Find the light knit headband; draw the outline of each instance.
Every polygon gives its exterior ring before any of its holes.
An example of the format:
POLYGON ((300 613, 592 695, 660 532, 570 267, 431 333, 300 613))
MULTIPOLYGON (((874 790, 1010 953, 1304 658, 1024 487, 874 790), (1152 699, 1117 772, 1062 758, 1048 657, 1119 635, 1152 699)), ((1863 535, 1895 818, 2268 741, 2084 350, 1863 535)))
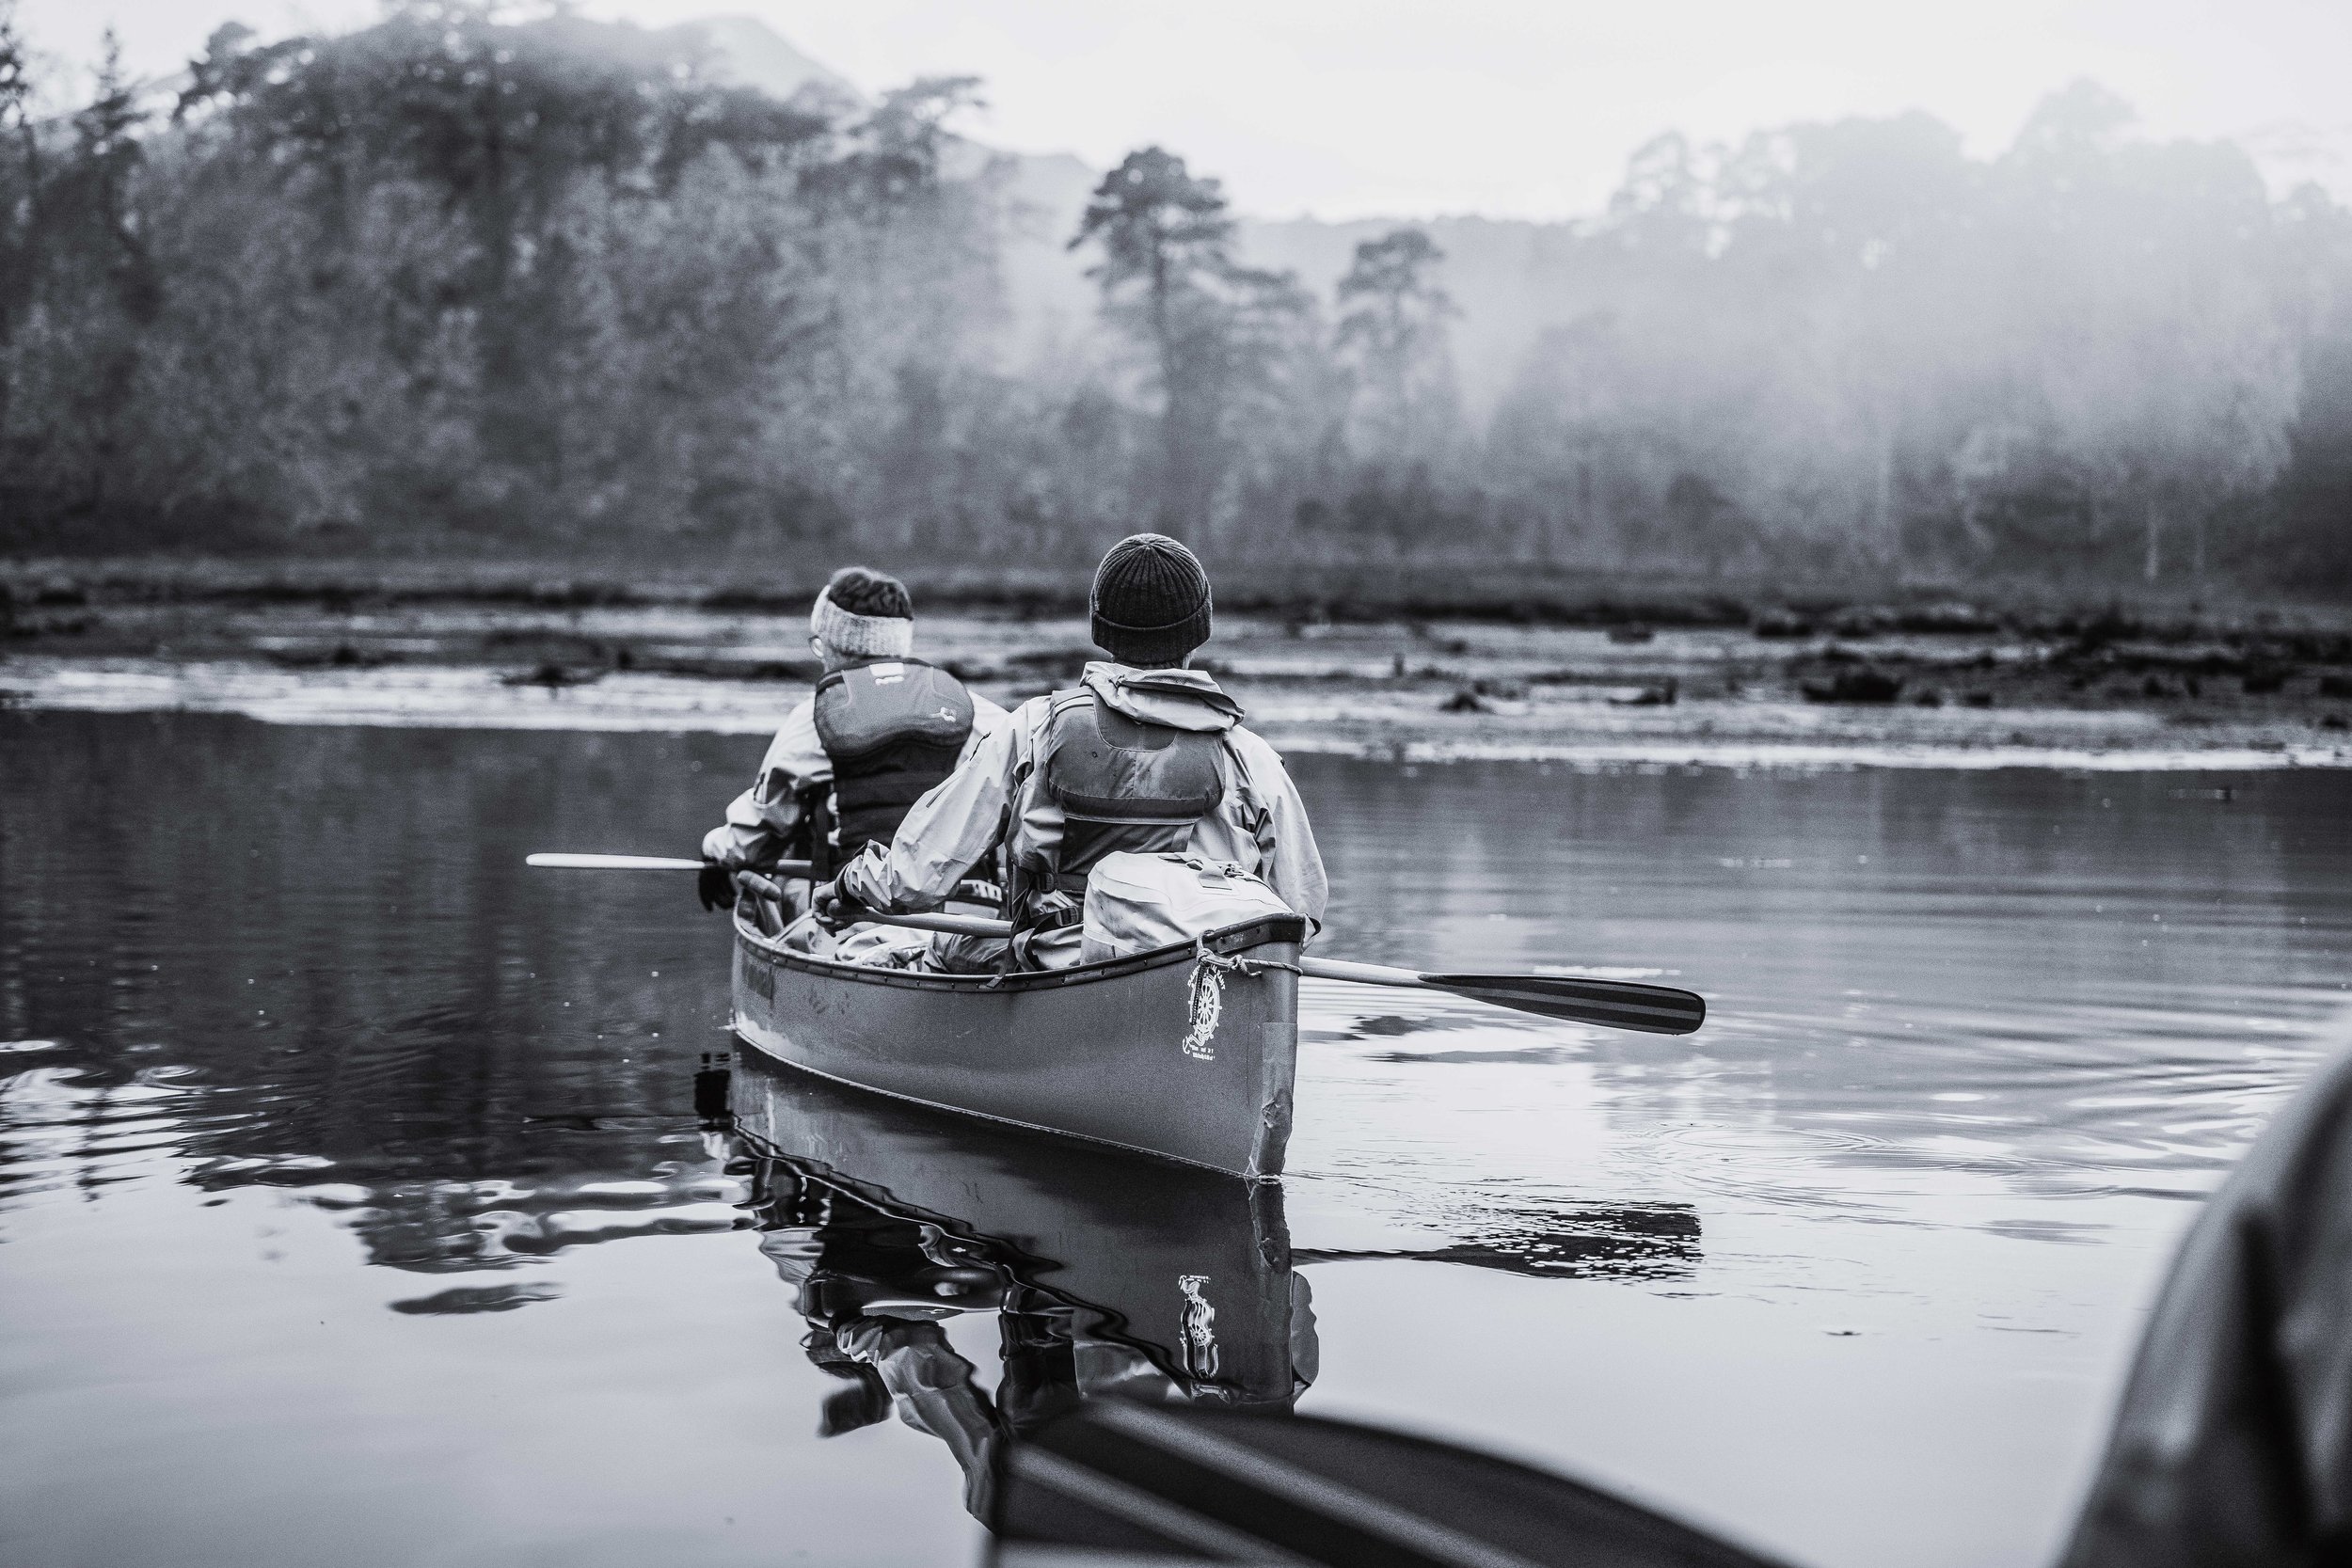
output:
POLYGON ((831 600, 828 593, 819 593, 810 615, 810 630, 837 653, 850 657, 907 657, 912 655, 914 622, 906 617, 859 615, 844 610, 831 600))

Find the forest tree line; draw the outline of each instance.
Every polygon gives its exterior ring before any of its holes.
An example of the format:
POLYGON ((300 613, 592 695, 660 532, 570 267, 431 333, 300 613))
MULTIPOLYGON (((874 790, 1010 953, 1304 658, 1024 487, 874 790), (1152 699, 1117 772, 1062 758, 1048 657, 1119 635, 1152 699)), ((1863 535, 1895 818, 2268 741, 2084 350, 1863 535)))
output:
POLYGON ((729 81, 679 38, 562 15, 510 23, 473 4, 404 4, 356 34, 269 40, 226 26, 161 101, 107 63, 87 103, 56 113, 0 8, 0 547, 660 552, 666 559, 857 553, 891 562, 1076 563, 1139 526, 1178 531, 1221 561, 1653 569, 1691 579, 1820 573, 2196 590, 2208 584, 2352 593, 2352 214, 2312 185, 2277 201, 2234 145, 2137 140, 2125 106, 2086 84, 2052 97, 2007 151, 1980 160, 1927 115, 1788 127, 1713 149, 1662 136, 1637 153, 1605 214, 1556 230, 1536 256, 1558 323, 1529 335, 1502 397, 1473 420, 1455 388, 1444 252, 1411 225, 1364 242, 1328 298, 1249 261, 1220 183, 1162 148, 1138 150, 1104 177, 1066 242, 1091 266, 1098 328, 1040 348, 1015 329, 1001 279, 1007 237, 1031 217, 954 128, 979 90, 972 79, 925 79, 864 104, 813 91, 785 102, 729 81))

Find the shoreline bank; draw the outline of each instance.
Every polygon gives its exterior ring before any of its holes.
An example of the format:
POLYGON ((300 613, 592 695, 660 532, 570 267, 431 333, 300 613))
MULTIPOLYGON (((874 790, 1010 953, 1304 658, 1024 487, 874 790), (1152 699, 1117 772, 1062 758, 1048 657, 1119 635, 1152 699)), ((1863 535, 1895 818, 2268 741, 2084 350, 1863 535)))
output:
MULTIPOLYGON (((1225 613, 1201 662, 1227 683, 1277 746, 1413 763, 1515 757, 1574 767, 2227 768, 2352 766, 2352 641, 2339 650, 2314 631, 2299 645, 2223 637, 2029 636, 2011 629, 1907 631, 1898 627, 1561 626, 1470 620, 1324 622, 1225 613)), ((284 722, 768 733, 814 676, 803 614, 727 611, 692 604, 551 605, 434 598, 359 604, 315 597, 233 600, 85 597, 82 603, 21 606, 0 646, 0 705, 24 710, 217 711, 284 722)), ((1007 704, 1070 684, 1093 651, 1077 615, 929 612, 920 621, 917 650, 1007 704)))
MULTIPOLYGON (((1452 620, 1568 627, 1752 627, 1772 637, 1995 633, 2049 638, 2125 635, 2165 640, 2282 641, 2352 657, 2352 604, 2280 602, 2217 584, 2205 594, 2136 593, 2103 584, 2026 581, 1967 584, 1860 577, 1737 578, 1525 562, 1382 560, 1321 562, 1218 562, 1219 608, 1305 625, 1452 620)), ((354 610, 462 605, 526 610, 672 609, 739 614, 788 614, 803 610, 827 576, 827 565, 724 556, 654 566, 640 559, 479 557, 458 547, 442 556, 126 555, 0 557, 0 626, 66 614, 176 607, 193 613, 277 606, 354 610)), ((923 563, 875 557, 870 562, 904 577, 924 610, 1032 618, 1083 614, 1091 573, 1088 564, 923 563)))

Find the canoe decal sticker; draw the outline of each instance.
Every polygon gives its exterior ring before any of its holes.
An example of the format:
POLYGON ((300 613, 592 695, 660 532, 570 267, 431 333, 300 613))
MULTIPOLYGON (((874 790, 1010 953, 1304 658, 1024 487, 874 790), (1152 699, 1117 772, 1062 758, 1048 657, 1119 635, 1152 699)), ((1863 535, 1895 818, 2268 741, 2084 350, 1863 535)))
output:
POLYGON ((1296 974, 1296 966, 1275 960, 1228 957, 1209 951, 1205 935, 1196 941, 1195 964, 1188 982, 1189 1028, 1181 1045, 1185 1055, 1198 1060, 1215 1061, 1214 1038, 1221 1017, 1224 982, 1229 973, 1248 979, 1268 969, 1281 969, 1296 974))
POLYGON ((1219 1357, 1214 1330, 1215 1309, 1202 1295, 1203 1289, 1210 1281, 1206 1275, 1182 1275, 1177 1282, 1184 1297, 1181 1340, 1187 1375, 1196 1378, 1213 1378, 1216 1374, 1219 1357))
POLYGON ((1222 1011, 1223 971, 1203 949, 1200 954, 1188 983, 1189 1027, 1181 1045, 1185 1056, 1209 1062, 1215 1060, 1214 1038, 1222 1011))

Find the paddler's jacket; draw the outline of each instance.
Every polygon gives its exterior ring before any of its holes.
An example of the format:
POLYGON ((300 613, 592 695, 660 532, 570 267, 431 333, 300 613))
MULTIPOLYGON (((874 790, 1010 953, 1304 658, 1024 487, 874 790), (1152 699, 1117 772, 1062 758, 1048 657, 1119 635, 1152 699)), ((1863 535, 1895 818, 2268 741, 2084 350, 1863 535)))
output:
MULTIPOLYGON (((866 908, 903 913, 936 907, 1003 834, 1014 867, 1055 865, 1061 857, 1070 822, 1063 803, 1045 786, 1043 763, 1056 733, 1056 709, 1064 709, 1063 725, 1091 721, 1091 710, 1062 692, 1033 699, 1012 713, 1009 721, 974 748, 951 776, 910 810, 888 850, 876 844, 843 870, 841 888, 866 908)), ((1319 927, 1327 902, 1327 883, 1303 803, 1275 750, 1239 722, 1240 709, 1208 674, 1191 670, 1139 671, 1106 661, 1088 664, 1080 684, 1113 718, 1215 741, 1214 749, 1186 744, 1166 748, 1214 767, 1216 799, 1175 847, 1240 865, 1261 876, 1288 905, 1319 927)), ((1186 762, 1170 768, 1149 786, 1180 794, 1198 779, 1186 762)))
MULTIPOLYGON (((701 847, 704 857, 733 869, 760 869, 792 854, 812 791, 834 784, 834 765, 819 728, 815 693, 792 708, 767 751, 753 786, 729 804, 724 824, 707 832, 701 847)), ((1001 706, 976 693, 966 692, 972 710, 971 729, 955 759, 959 767, 969 760, 989 736, 1007 725, 1010 718, 1001 706)), ((846 831, 880 825, 863 813, 836 811, 846 831)), ((862 666, 870 669, 892 661, 867 660, 862 666)), ((885 785, 876 793, 884 797, 897 793, 885 785)))

